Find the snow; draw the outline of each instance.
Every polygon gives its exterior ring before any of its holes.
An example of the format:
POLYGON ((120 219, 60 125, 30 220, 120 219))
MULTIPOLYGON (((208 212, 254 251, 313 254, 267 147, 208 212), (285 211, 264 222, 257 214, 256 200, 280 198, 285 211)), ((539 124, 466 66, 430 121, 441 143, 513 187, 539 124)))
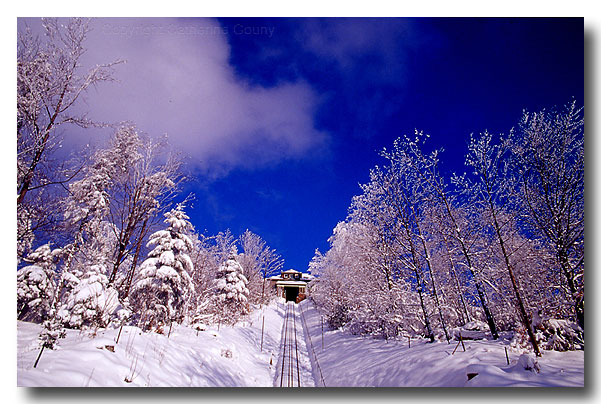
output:
MULTIPOLYGON (((119 329, 99 329, 95 336, 88 332, 67 329, 67 337, 60 340, 56 350, 45 349, 36 370, 33 364, 39 352, 38 337, 41 327, 34 323, 17 322, 17 386, 174 386, 271 387, 276 385, 284 313, 284 299, 276 299, 270 305, 252 312, 243 322, 233 326, 208 326, 200 323, 193 326, 174 325, 170 335, 142 332, 138 327, 124 326, 118 345, 116 341, 119 329), (265 316, 263 347, 261 352, 261 331, 265 316)), ((301 374, 304 386, 356 387, 513 387, 584 386, 584 351, 555 352, 546 350, 541 359, 511 349, 508 336, 497 341, 481 340, 464 340, 465 352, 460 344, 439 341, 430 343, 423 339, 401 340, 382 340, 353 335, 343 330, 333 330, 324 325, 322 350, 321 316, 311 301, 305 300, 296 306, 296 322, 298 329, 301 374), (510 364, 506 363, 505 348, 507 348, 510 364)))
MULTIPOLYGON (((431 344, 424 339, 408 341, 374 339, 350 334, 346 331, 329 329, 324 320, 323 349, 322 349, 321 316, 310 301, 300 302, 308 328, 306 332, 312 341, 319 366, 327 387, 536 387, 561 386, 584 387, 584 351, 557 352, 545 351, 542 358, 537 358, 540 372, 526 370, 524 364, 531 364, 529 357, 521 357, 521 353, 509 348, 509 338, 496 341, 464 341, 465 353, 460 344, 453 355, 456 343, 448 344, 442 340, 431 344), (505 347, 507 347, 510 365, 506 364, 505 347), (479 373, 468 381, 467 373, 479 373)), ((314 379, 319 380, 319 370, 313 365, 314 379)))
POLYGON ((163 265, 157 270, 156 275, 157 278, 166 279, 176 279, 178 278, 178 274, 176 270, 169 266, 167 266, 163 265))
POLYGON ((162 264, 166 266, 172 266, 175 261, 175 257, 172 251, 168 250, 165 251, 160 254, 159 262, 162 264))
POLYGON ((170 336, 143 332, 139 328, 127 326, 123 328, 118 345, 116 341, 119 329, 99 330, 96 336, 75 330, 67 330, 67 337, 60 340, 56 350, 45 350, 36 369, 32 368, 39 351, 37 338, 41 329, 40 325, 18 321, 17 386, 68 386, 72 387, 115 386, 172 386, 176 387, 235 386, 273 386, 278 356, 283 310, 274 303, 262 309, 253 312, 244 323, 232 327, 224 326, 218 327, 206 326, 204 331, 197 331, 190 327, 174 325, 170 336), (263 349, 261 353, 261 333, 263 314, 265 318, 263 349))

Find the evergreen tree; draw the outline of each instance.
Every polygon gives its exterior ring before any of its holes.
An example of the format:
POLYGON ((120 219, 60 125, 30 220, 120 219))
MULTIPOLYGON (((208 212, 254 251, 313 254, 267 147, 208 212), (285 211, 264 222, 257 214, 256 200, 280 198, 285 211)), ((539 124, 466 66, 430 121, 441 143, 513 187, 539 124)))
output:
POLYGON ((233 323, 237 322, 240 316, 248 312, 248 303, 249 291, 247 287, 248 281, 243 274, 243 270, 241 266, 237 261, 235 247, 228 260, 219 267, 216 276, 214 283, 214 288, 215 292, 214 299, 214 305, 220 322, 233 323))
POLYGON ((61 311, 62 320, 69 326, 74 328, 93 327, 106 327, 111 320, 111 316, 115 311, 119 305, 118 294, 116 289, 108 286, 108 279, 106 275, 106 267, 101 265, 91 265, 69 294, 66 303, 61 311))
POLYGON ((38 321, 44 321, 47 317, 50 311, 55 288, 56 265, 61 251, 60 249, 51 250, 50 245, 46 244, 37 249, 27 257, 26 261, 32 264, 24 267, 17 272, 17 308, 18 318, 23 320, 38 321))
POLYGON ((148 254, 148 258, 142 263, 139 276, 132 288, 130 301, 136 308, 145 329, 159 329, 161 325, 174 321, 181 321, 184 317, 184 307, 187 299, 194 289, 190 274, 193 270, 193 264, 189 255, 193 248, 193 243, 187 232, 193 228, 184 212, 184 205, 178 203, 177 207, 166 213, 164 222, 168 225, 167 229, 158 231, 151 235, 147 246, 155 245, 154 249, 148 254))

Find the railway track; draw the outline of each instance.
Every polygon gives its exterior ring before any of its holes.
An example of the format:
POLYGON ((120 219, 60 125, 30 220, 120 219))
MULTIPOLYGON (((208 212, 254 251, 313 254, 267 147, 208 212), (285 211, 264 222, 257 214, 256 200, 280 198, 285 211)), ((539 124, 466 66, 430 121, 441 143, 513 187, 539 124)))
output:
POLYGON ((279 381, 275 384, 281 387, 301 387, 301 371, 299 363, 299 343, 297 335, 296 306, 293 302, 287 302, 283 327, 281 358, 281 367, 278 375, 279 381))

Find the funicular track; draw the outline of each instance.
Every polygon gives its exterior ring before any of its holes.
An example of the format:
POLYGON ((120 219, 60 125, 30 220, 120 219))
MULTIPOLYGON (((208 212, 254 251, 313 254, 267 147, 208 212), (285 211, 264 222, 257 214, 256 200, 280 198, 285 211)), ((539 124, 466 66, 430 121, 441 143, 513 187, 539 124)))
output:
POLYGON ((278 376, 280 380, 275 383, 281 387, 301 387, 301 374, 299 364, 299 358, 297 334, 296 319, 296 306, 294 302, 286 302, 285 318, 283 328, 281 359, 281 368, 278 376))

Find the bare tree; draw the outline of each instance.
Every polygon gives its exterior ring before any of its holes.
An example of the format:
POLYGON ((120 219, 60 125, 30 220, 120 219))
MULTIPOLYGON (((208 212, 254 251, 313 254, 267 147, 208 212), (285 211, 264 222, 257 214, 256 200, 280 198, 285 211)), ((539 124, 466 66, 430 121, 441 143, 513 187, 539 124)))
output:
POLYGON ((82 74, 81 60, 86 51, 84 44, 87 35, 90 30, 88 19, 73 18, 63 25, 56 19, 42 19, 44 34, 43 40, 33 35, 29 28, 18 33, 17 56, 17 202, 19 221, 18 241, 27 249, 27 242, 32 236, 35 227, 45 227, 50 220, 47 211, 49 203, 39 204, 38 195, 28 196, 33 191, 39 193, 50 185, 67 183, 77 172, 54 162, 49 157, 59 144, 60 140, 57 129, 65 124, 73 124, 83 127, 97 125, 84 115, 72 115, 73 107, 89 88, 103 82, 113 80, 113 66, 119 62, 96 66, 82 74))
POLYGON ((554 253, 555 264, 565 278, 567 292, 573 302, 575 316, 580 327, 584 329, 584 134, 584 119, 582 111, 573 101, 560 112, 544 111, 532 113, 524 111, 512 150, 519 175, 519 201, 525 213, 524 218, 529 227, 554 253))
MULTIPOLYGON (((395 153, 398 159, 406 158, 407 163, 413 165, 414 172, 418 174, 423 186, 429 189, 430 194, 434 196, 436 202, 445 213, 445 218, 441 225, 441 231, 445 231, 448 235, 458 246, 465 266, 473 280, 479 301, 494 340, 499 338, 496 324, 489 304, 487 295, 475 261, 473 248, 475 244, 476 235, 480 229, 474 228, 475 222, 460 216, 462 211, 457 209, 459 203, 456 196, 449 190, 446 182, 439 169, 439 156, 440 150, 435 150, 427 156, 422 150, 422 145, 427 137, 423 132, 416 131, 415 139, 406 138, 395 141, 395 153)), ((464 213, 469 210, 463 209, 464 213)))
MULTIPOLYGON (((408 165, 397 165, 392 159, 390 165, 384 168, 376 167, 371 173, 370 179, 375 191, 380 194, 382 199, 379 203, 378 210, 387 209, 386 216, 390 222, 385 226, 391 229, 391 238, 398 246, 396 258, 400 260, 405 267, 410 269, 415 279, 418 296, 423 315, 426 336, 434 342, 434 335, 428 308, 426 306, 425 293, 426 295, 424 267, 420 250, 423 246, 426 251, 426 261, 429 266, 429 258, 426 244, 420 244, 420 231, 415 209, 420 202, 415 189, 411 187, 411 173, 407 171, 408 165)), ((443 328, 447 331, 441 315, 443 328)))
POLYGON ((252 301, 259 296, 262 303, 265 295, 265 282, 266 278, 277 273, 282 269, 284 262, 280 255, 273 249, 268 246, 265 240, 247 229, 239 238, 239 243, 242 249, 243 253, 238 256, 238 261, 243 269, 243 274, 247 279, 252 301))
POLYGON ((413 257, 411 263, 416 274, 423 272, 420 276, 422 287, 426 287, 426 276, 429 275, 431 292, 446 339, 450 341, 444 316, 433 264, 431 248, 425 228, 430 205, 434 203, 428 187, 424 187, 419 174, 413 170, 419 165, 409 163, 406 159, 414 157, 403 153, 399 153, 399 146, 397 142, 394 153, 383 152, 382 156, 388 159, 389 163, 387 185, 384 189, 386 194, 388 203, 393 207, 401 222, 404 229, 406 244, 413 257), (424 267, 425 271, 420 268, 424 267))
POLYGON ((181 179, 178 160, 171 155, 163 156, 165 143, 155 141, 149 138, 142 138, 132 126, 123 126, 117 130, 110 146, 106 151, 105 159, 111 162, 114 169, 110 191, 110 200, 108 218, 114 225, 115 237, 117 241, 117 248, 111 266, 109 277, 109 284, 116 284, 119 288, 122 299, 127 296, 132 283, 143 241, 160 219, 160 213, 166 211, 181 179), (122 268, 128 256, 132 258, 129 268, 122 268), (117 276, 121 269, 126 274, 117 283, 117 276))
POLYGON ((469 146, 469 150, 466 160, 466 165, 472 168, 477 182, 468 182, 464 188, 469 192, 485 217, 488 226, 492 227, 498 247, 502 257, 504 266, 510 279, 512 288, 517 302, 519 316, 528 336, 537 357, 541 355, 531 322, 514 269, 512 256, 514 251, 509 250, 507 231, 513 228, 509 225, 513 222, 514 215, 503 215, 511 208, 510 204, 513 198, 514 180, 508 166, 507 156, 511 139, 511 134, 506 138, 501 137, 498 144, 493 144, 492 135, 486 131, 477 138, 472 137, 469 146))

